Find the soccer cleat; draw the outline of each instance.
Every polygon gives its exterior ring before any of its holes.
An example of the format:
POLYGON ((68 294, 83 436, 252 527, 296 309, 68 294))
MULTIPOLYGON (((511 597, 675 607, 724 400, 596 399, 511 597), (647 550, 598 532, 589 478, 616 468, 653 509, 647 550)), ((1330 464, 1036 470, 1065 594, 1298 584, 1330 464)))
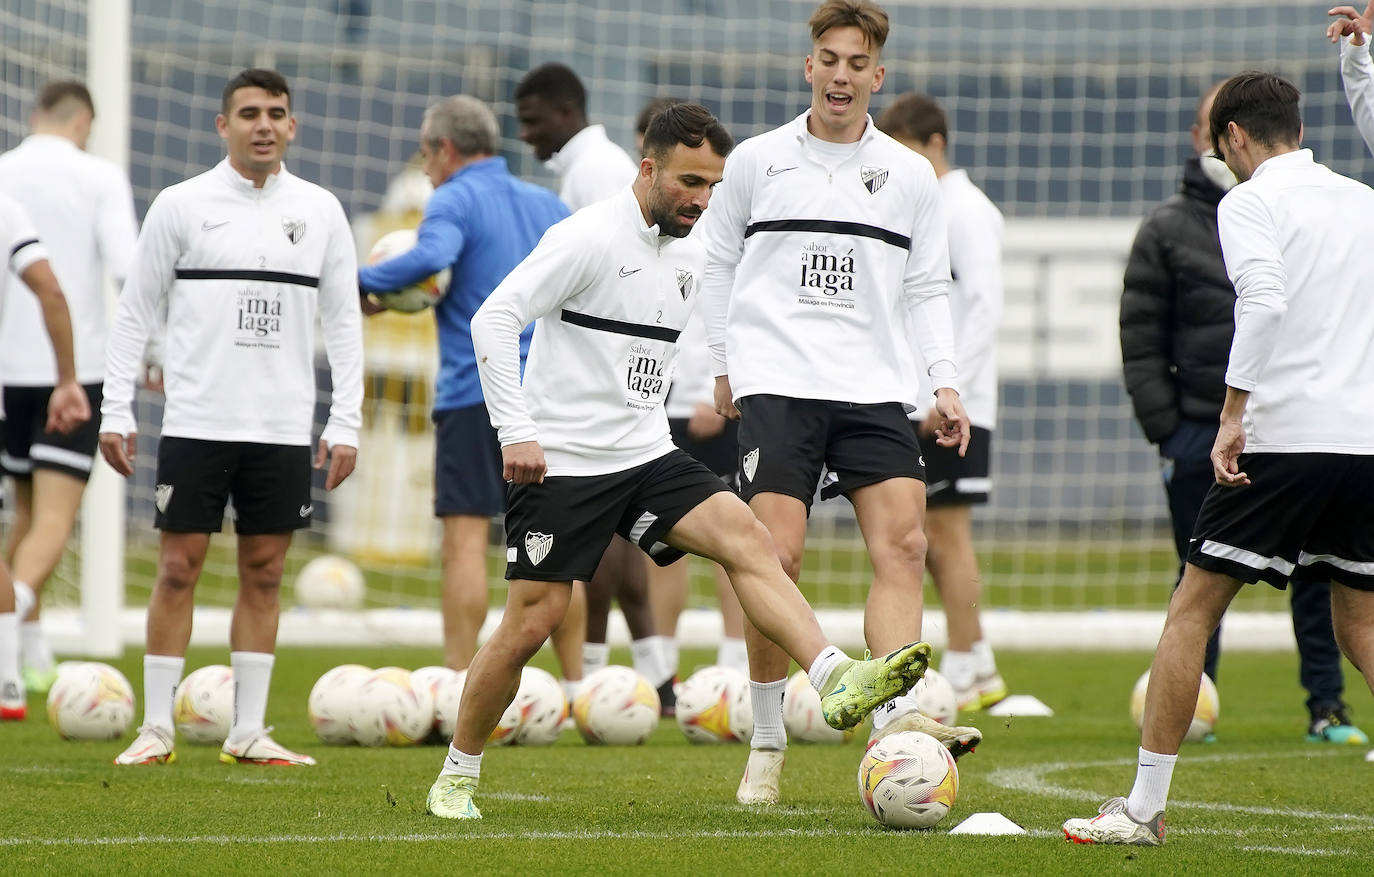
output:
POLYGON ((665 717, 672 717, 676 715, 676 693, 675 689, 676 677, 671 677, 658 687, 657 691, 660 701, 660 716, 665 717))
POLYGON ((744 774, 737 790, 736 801, 742 805, 774 805, 780 802, 780 780, 785 754, 782 750, 773 750, 751 749, 744 774))
POLYGON ((153 725, 143 725, 138 730, 138 735, 133 743, 114 759, 114 764, 122 766, 156 764, 170 764, 176 761, 172 732, 153 725))
POLYGON ((838 730, 847 730, 856 726, 879 705, 909 690, 925 674, 932 651, 928 643, 918 642, 897 649, 880 659, 870 659, 866 651, 864 660, 843 659, 831 672, 821 695, 822 714, 828 725, 838 730))
POLYGON ((27 710, 27 703, 18 681, 9 680, 0 685, 0 721, 18 721, 26 718, 27 710))
POLYGON ((1351 722, 1345 706, 1341 704, 1336 706, 1323 709, 1313 714, 1306 738, 1308 742, 1326 742, 1339 744, 1366 745, 1370 742, 1368 736, 1351 722))
POLYGON ((960 712, 973 712, 988 708, 1006 698, 1009 692, 1004 680, 997 672, 993 674, 975 679, 968 688, 956 689, 956 705, 960 712))
POLYGON ((977 728, 962 726, 947 726, 913 709, 890 720, 881 730, 875 729, 871 734, 867 746, 871 748, 880 739, 890 734, 905 731, 914 731, 928 734, 945 746, 955 760, 973 751, 982 741, 982 734, 977 728))
POLYGON ((427 812, 437 817, 449 819, 481 819, 481 813, 472 800, 478 786, 478 778, 451 775, 440 775, 430 789, 427 799, 427 812))
POLYGON ((246 739, 236 742, 226 740, 219 756, 220 761, 227 764, 244 764, 290 766, 311 766, 317 764, 313 757, 288 750, 270 737, 271 726, 255 732, 246 739))
POLYGON ((1121 844, 1151 846, 1160 846, 1165 842, 1165 824, 1163 810, 1144 823, 1137 822, 1129 815, 1126 808, 1127 800, 1123 796, 1107 800, 1099 809, 1099 815, 1090 819, 1075 818, 1065 821, 1063 828, 1066 839, 1081 844, 1121 844))
POLYGON ((47 694, 57 679, 58 675, 56 669, 51 667, 46 670, 42 670, 31 667, 25 667, 22 672, 25 688, 29 693, 38 694, 47 694))

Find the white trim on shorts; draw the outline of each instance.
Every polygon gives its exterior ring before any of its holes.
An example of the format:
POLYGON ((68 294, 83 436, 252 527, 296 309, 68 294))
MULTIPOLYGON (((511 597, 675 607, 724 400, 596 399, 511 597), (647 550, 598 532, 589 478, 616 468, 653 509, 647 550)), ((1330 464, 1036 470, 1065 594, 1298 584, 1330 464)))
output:
POLYGON ((1300 552, 1298 566, 1309 566, 1323 562, 1342 570, 1365 576, 1374 576, 1374 562, 1366 562, 1354 561, 1328 554, 1313 555, 1304 551, 1300 552))
POLYGON ((1259 572, 1272 568, 1290 577, 1295 569, 1294 564, 1281 557, 1269 557, 1244 549, 1211 540, 1204 540, 1200 548, 1201 552, 1210 556, 1231 561, 1259 572))
POLYGON ((30 448, 30 459, 34 461, 41 461, 58 464, 90 473, 93 463, 93 457, 79 452, 53 446, 34 443, 30 448))

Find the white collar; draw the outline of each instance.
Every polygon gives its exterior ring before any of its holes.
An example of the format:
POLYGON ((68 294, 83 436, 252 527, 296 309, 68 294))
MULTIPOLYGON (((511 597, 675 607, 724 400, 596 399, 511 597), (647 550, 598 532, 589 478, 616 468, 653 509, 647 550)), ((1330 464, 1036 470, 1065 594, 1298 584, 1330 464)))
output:
MULTIPOLYGON (((245 190, 251 191, 257 189, 253 180, 246 178, 233 168, 226 156, 217 167, 223 179, 230 185, 245 190)), ((277 173, 268 176, 260 190, 266 192, 280 185, 282 181, 290 176, 283 161, 277 173)))
POLYGON ((582 155, 590 152, 603 144, 609 144, 609 139, 606 135, 604 125, 596 124, 586 126, 571 137, 558 152, 554 153, 546 163, 550 170, 562 174, 582 155))
POLYGON ((1268 168, 1276 166, 1281 167, 1315 164, 1312 149, 1299 149, 1294 151, 1272 156, 1267 159, 1255 168, 1251 175, 1252 180, 1268 168))

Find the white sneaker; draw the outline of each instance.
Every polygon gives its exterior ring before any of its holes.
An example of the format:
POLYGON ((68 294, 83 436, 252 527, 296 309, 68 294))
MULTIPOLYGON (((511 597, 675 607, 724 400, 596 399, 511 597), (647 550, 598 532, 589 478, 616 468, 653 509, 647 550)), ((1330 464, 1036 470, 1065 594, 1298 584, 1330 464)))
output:
POLYGON ((771 805, 778 804, 780 800, 780 777, 784 762, 785 752, 780 750, 769 750, 751 749, 744 774, 738 788, 736 797, 737 803, 744 805, 771 805))
POLYGON ((138 728, 138 735, 133 743, 114 759, 113 764, 120 765, 170 764, 175 761, 174 743, 172 735, 169 731, 154 725, 144 725, 138 728))
POLYGON ((1127 800, 1123 796, 1107 800, 1099 809, 1099 815, 1090 819, 1074 818, 1063 822, 1063 829, 1066 839, 1082 844, 1120 844, 1158 846, 1163 845, 1166 831, 1163 810, 1144 823, 1136 822, 1126 811, 1127 800))
POLYGON ((279 765, 284 766, 313 766, 317 763, 312 757, 291 751, 282 746, 270 737, 271 726, 256 732, 244 740, 236 742, 226 741, 219 756, 221 762, 231 764, 279 765))
POLYGON ((871 733, 867 746, 871 748, 878 740, 890 734, 905 731, 916 731, 932 736, 948 749, 953 758, 958 759, 964 755, 973 751, 982 741, 982 734, 977 728, 962 726, 947 726, 912 709, 887 722, 880 731, 875 728, 871 733))

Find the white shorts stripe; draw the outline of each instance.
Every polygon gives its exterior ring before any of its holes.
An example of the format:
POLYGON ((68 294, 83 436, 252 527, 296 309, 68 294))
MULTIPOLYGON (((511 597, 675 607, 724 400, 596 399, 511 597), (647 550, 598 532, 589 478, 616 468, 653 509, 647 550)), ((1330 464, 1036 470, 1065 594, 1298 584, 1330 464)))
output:
POLYGON ((31 459, 58 464, 86 472, 90 472, 93 462, 92 457, 75 451, 41 444, 33 444, 30 449, 31 459))
POLYGON ((1320 562, 1324 562, 1339 569, 1361 575, 1368 576, 1374 576, 1374 562, 1366 562, 1354 561, 1328 554, 1317 555, 1301 552, 1297 563, 1301 566, 1309 566, 1320 562))
POLYGON ((646 511, 640 517, 631 529, 630 540, 638 545, 647 531, 658 519, 656 515, 651 512, 646 511))
POLYGON ((1280 557, 1265 557, 1254 552, 1210 540, 1204 540, 1200 550, 1207 555, 1232 561, 1258 571, 1271 568, 1290 576, 1295 568, 1294 564, 1280 557))
POLYGON ((2 466, 8 471, 20 474, 25 474, 32 471, 32 461, 28 459, 22 459, 16 458, 5 452, 0 451, 0 466, 2 466))
POLYGON ((992 481, 991 477, 969 477, 956 479, 954 486, 955 492, 961 494, 968 494, 987 493, 991 491, 992 481))

